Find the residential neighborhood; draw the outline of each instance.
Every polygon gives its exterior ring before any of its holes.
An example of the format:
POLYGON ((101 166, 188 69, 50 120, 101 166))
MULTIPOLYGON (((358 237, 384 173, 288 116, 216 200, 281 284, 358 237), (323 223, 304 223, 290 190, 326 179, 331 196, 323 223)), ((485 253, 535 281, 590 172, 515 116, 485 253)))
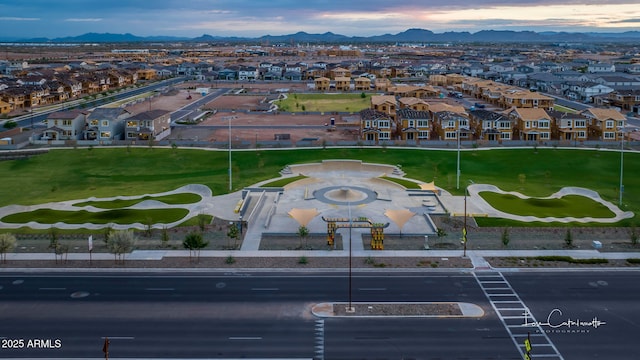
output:
MULTIPOLYGON (((58 105, 62 107, 46 116, 46 130, 32 137, 32 142, 95 144, 108 144, 114 141, 159 140, 171 138, 171 111, 149 109, 142 113, 130 113, 127 108, 83 108, 83 102, 132 88, 145 86, 161 79, 181 77, 196 88, 242 88, 257 83, 273 84, 280 91, 292 84, 302 84, 306 93, 372 93, 370 107, 357 113, 360 117, 359 140, 374 144, 397 142, 419 145, 434 141, 469 141, 490 145, 516 140, 541 143, 552 141, 577 144, 587 141, 618 141, 625 137, 631 140, 627 119, 640 113, 640 59, 631 46, 613 54, 577 47, 548 47, 542 52, 487 47, 443 46, 439 47, 330 45, 258 46, 233 46, 229 47, 183 44, 184 48, 115 49, 89 53, 77 52, 73 59, 53 58, 45 62, 25 58, 0 60, 0 116, 7 120, 58 105), (575 109, 559 104, 559 99, 582 105, 575 109), (76 107, 67 111, 62 104, 75 103, 76 107)), ((274 110, 266 105, 261 111, 274 110)))

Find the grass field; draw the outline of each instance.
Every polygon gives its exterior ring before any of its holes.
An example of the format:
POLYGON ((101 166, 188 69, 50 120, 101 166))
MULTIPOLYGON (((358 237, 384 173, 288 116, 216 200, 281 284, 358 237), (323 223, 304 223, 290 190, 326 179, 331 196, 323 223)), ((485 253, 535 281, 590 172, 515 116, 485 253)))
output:
MULTIPOLYGON (((408 178, 429 182, 435 180, 436 185, 456 195, 463 195, 465 185, 471 180, 478 184, 492 184, 505 191, 517 191, 531 197, 545 197, 567 186, 583 187, 596 191, 606 200, 618 204, 620 173, 620 153, 616 151, 540 148, 476 150, 462 151, 460 159, 460 188, 456 188, 456 151, 381 148, 325 148, 327 149, 265 150, 233 152, 232 157, 232 169, 234 192, 261 181, 279 177, 279 171, 287 165, 321 161, 327 159, 353 159, 365 162, 401 165, 408 178)), ((49 153, 25 159, 0 162, 0 173, 4 174, 3 185, 0 189, 0 207, 14 204, 30 205, 67 200, 110 197, 120 195, 140 195, 164 192, 190 184, 202 184, 211 188, 214 195, 228 193, 228 151, 204 151, 200 149, 133 148, 52 149, 49 153)), ((624 161, 624 180, 625 190, 622 210, 640 212, 640 153, 626 153, 624 161)))
POLYGON ((344 94, 340 93, 332 94, 297 94, 289 94, 287 99, 281 100, 276 102, 280 110, 284 111, 293 112, 357 112, 370 107, 370 102, 371 94, 366 94, 363 98, 361 94, 344 94))
POLYGON ((547 217, 573 217, 580 218, 584 217, 603 218, 611 218, 616 215, 605 206, 589 198, 576 195, 570 195, 559 198, 549 199, 534 198, 522 199, 514 195, 489 192, 481 192, 479 195, 498 210, 516 215, 525 216, 534 216, 542 218, 547 217))

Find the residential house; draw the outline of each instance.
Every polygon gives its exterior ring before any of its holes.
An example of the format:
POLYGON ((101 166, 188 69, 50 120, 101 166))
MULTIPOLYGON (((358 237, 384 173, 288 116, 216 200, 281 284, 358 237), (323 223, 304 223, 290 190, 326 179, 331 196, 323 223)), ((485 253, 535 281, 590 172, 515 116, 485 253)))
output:
POLYGON ((417 111, 429 111, 429 104, 425 100, 413 97, 403 97, 398 99, 399 109, 409 109, 417 111))
POLYGON ((17 110, 27 108, 30 106, 29 95, 30 93, 24 88, 20 87, 18 88, 10 88, 3 90, 0 94, 1 100, 9 104, 12 110, 17 110))
POLYGON ((243 81, 250 81, 258 79, 259 75, 258 70, 258 68, 251 66, 244 66, 239 69, 238 74, 238 80, 243 81))
POLYGON ((371 79, 366 77, 361 76, 355 79, 354 82, 355 85, 354 88, 357 91, 370 91, 371 89, 371 79))
POLYGON ((378 91, 386 92, 391 85, 391 81, 389 79, 385 78, 375 78, 374 83, 375 90, 378 91))
POLYGON ((512 140, 513 136, 513 132, 516 125, 516 122, 508 116, 500 112, 497 112, 481 109, 470 110, 469 115, 471 126, 473 133, 477 134, 477 140, 496 141, 500 142, 512 140))
POLYGON ((320 91, 329 91, 330 87, 330 79, 325 77, 321 77, 314 79, 315 90, 320 91))
POLYGON ((10 104, 1 100, 0 101, 0 115, 4 114, 8 114, 12 109, 10 104))
POLYGON ((389 95, 375 95, 371 97, 371 109, 375 110, 379 112, 387 114, 391 119, 396 120, 396 113, 397 107, 396 100, 395 96, 389 95))
POLYGON ((588 138, 607 141, 617 141, 622 139, 623 130, 626 125, 626 117, 616 109, 608 108, 588 108, 579 113, 588 119, 588 138))
POLYGON ((554 106, 554 98, 539 93, 526 90, 510 90, 502 93, 502 97, 501 104, 503 108, 517 107, 518 108, 531 108, 552 109, 554 106))
POLYGON ((426 140, 430 139, 431 121, 431 114, 427 111, 421 111, 408 108, 402 108, 397 111, 397 116, 401 131, 400 135, 402 140, 409 141, 415 141, 418 143, 422 140, 426 140))
POLYGON ((614 64, 606 63, 595 63, 591 64, 588 64, 587 68, 587 72, 589 73, 604 72, 615 72, 615 66, 614 64))
POLYGON ((137 70, 137 78, 140 80, 145 81, 152 80, 156 79, 158 75, 156 70, 154 69, 139 69, 141 70, 137 70))
POLYGON ((127 110, 120 108, 96 108, 89 114, 85 128, 83 132, 83 138, 86 140, 104 141, 121 140, 125 127, 125 119, 132 115, 127 110))
POLYGON ((161 140, 170 134, 170 112, 165 110, 161 110, 151 110, 134 115, 130 117, 126 118, 125 131, 125 140, 161 140))
POLYGON ((62 111, 49 114, 46 119, 47 128, 43 133, 42 140, 81 140, 85 126, 88 112, 77 110, 71 110, 69 111, 62 111))
POLYGON ((335 89, 338 91, 350 91, 351 89, 351 78, 349 77, 336 77, 335 80, 335 89))
POLYGON ((529 141, 547 141, 551 140, 551 124, 552 120, 548 113, 542 108, 512 108, 505 113, 512 119, 517 121, 516 131, 516 135, 519 139, 529 141))
POLYGON ((552 120, 552 138, 562 141, 582 142, 588 140, 588 126, 587 128, 588 119, 580 114, 570 113, 553 110, 546 110, 552 120))
POLYGON ((439 140, 461 141, 464 140, 473 140, 474 135, 470 126, 469 118, 467 113, 462 113, 445 110, 443 111, 432 111, 433 117, 433 130, 434 136, 437 136, 439 140))
POLYGON ((380 141, 390 140, 395 130, 395 122, 389 115, 389 114, 372 109, 365 109, 360 112, 361 122, 361 135, 363 140, 376 142, 376 144, 380 141))
POLYGON ((617 107, 623 110, 628 111, 633 111, 633 109, 640 105, 640 88, 636 89, 632 89, 620 90, 614 91, 609 93, 607 98, 609 106, 617 107))
POLYGON ((351 77, 351 71, 342 67, 337 67, 332 69, 331 69, 329 73, 330 77, 334 79, 345 77, 351 77))

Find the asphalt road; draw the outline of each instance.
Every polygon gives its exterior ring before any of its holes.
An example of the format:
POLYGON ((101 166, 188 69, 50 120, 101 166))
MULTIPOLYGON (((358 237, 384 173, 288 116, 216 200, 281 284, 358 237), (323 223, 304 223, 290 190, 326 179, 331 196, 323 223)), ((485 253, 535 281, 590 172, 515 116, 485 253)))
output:
MULTIPOLYGON (((5 347, 0 349, 0 358, 101 358, 104 337, 110 337, 110 358, 186 358, 237 359, 241 358, 324 359, 522 359, 518 349, 473 276, 458 272, 396 273, 355 273, 352 283, 352 302, 397 301, 457 301, 473 303, 483 308, 485 316, 476 318, 317 318, 310 313, 311 305, 322 302, 346 302, 349 296, 348 277, 338 273, 239 273, 182 274, 181 275, 151 274, 0 274, 0 340, 5 347), (22 340, 26 344, 12 349, 9 340, 22 340), (37 347, 32 342, 38 339, 46 340, 37 347)), ((595 316, 607 323, 598 327, 576 326, 572 329, 550 329, 549 336, 566 359, 635 359, 632 347, 640 319, 637 272, 618 272, 570 273, 538 272, 506 275, 508 280, 539 321, 546 321, 549 312, 561 308, 563 315, 551 318, 559 323, 568 317, 590 320, 595 316)))

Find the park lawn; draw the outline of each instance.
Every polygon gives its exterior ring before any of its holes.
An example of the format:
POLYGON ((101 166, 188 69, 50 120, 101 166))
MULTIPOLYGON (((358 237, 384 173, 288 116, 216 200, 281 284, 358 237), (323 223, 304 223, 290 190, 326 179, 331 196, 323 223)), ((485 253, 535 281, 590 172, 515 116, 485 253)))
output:
POLYGON ((550 217, 560 218, 567 217, 584 218, 582 217, 605 218, 611 218, 616 215, 604 205, 589 198, 577 195, 569 195, 558 198, 531 198, 523 199, 511 194, 505 194, 487 191, 478 193, 480 196, 498 210, 507 213, 523 216, 533 216, 541 218, 550 217))
POLYGON ((5 216, 0 220, 7 223, 16 223, 21 224, 33 221, 42 224, 53 224, 60 222, 71 224, 82 224, 86 223, 101 224, 130 224, 134 222, 139 222, 145 224, 168 223, 178 221, 188 215, 189 211, 185 209, 169 208, 171 209, 148 209, 142 210, 126 209, 108 210, 100 212, 90 212, 82 210, 78 211, 68 211, 44 209, 39 209, 28 212, 16 213, 5 216))
POLYGON ((75 207, 81 207, 92 206, 96 208, 107 209, 118 209, 132 206, 147 200, 153 200, 172 205, 187 204, 196 203, 202 200, 201 195, 190 193, 180 193, 156 197, 152 196, 145 196, 137 199, 121 200, 123 199, 109 200, 98 200, 79 203, 74 204, 75 207))
MULTIPOLYGON (((429 182, 434 181, 437 186, 455 195, 463 195, 465 187, 470 181, 494 185, 505 191, 516 191, 531 197, 545 197, 567 186, 584 187, 598 192, 604 199, 617 204, 620 175, 620 153, 616 151, 542 148, 500 149, 474 149, 461 152, 460 161, 461 176, 458 187, 456 179, 457 152, 453 148, 449 150, 404 149, 359 147, 345 148, 329 148, 323 149, 310 149, 233 151, 232 158, 233 192, 263 181, 279 177, 279 171, 287 165, 315 162, 330 159, 349 159, 372 163, 401 165, 408 178, 429 182)), ((129 148, 53 149, 48 153, 25 159, 0 162, 0 173, 5 174, 0 192, 0 207, 14 204, 29 205, 93 197, 100 198, 122 195, 140 195, 164 192, 190 184, 202 184, 211 188, 214 196, 229 193, 228 152, 197 149, 183 149, 133 147, 129 148)), ((640 154, 632 152, 624 154, 624 192, 623 210, 640 211, 640 154)))
POLYGON ((363 98, 361 94, 347 94, 337 93, 335 94, 289 94, 287 99, 277 101, 276 103, 281 111, 298 112, 357 112, 370 107, 370 102, 371 94, 366 94, 363 98))

